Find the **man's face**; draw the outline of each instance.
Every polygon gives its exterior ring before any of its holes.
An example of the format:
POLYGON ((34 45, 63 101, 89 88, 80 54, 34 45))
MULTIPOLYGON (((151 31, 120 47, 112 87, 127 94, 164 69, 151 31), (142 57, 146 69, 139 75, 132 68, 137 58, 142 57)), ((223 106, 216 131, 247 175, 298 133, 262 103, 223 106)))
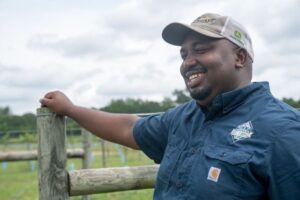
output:
POLYGON ((214 39, 202 36, 195 33, 190 33, 185 39, 182 45, 180 52, 183 61, 180 70, 181 74, 192 97, 201 105, 209 107, 211 104, 214 97, 222 93, 229 91, 238 87, 240 82, 235 62, 236 58, 235 50, 238 48, 226 39, 214 39))

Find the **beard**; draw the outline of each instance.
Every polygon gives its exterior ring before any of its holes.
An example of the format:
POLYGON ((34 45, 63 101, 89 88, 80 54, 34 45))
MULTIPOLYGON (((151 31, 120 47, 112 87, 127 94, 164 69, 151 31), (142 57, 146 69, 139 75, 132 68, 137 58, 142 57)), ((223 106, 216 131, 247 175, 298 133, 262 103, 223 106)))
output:
POLYGON ((190 95, 194 100, 199 101, 205 100, 208 96, 209 97, 212 91, 212 88, 208 87, 200 89, 195 88, 197 89, 192 89, 188 88, 188 90, 190 94, 190 95))

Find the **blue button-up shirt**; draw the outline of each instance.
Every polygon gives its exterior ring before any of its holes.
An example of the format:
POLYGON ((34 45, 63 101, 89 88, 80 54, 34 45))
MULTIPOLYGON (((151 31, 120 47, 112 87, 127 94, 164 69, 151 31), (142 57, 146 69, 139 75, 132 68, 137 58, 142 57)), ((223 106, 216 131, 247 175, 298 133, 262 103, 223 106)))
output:
POLYGON ((236 199, 247 200, 293 200, 300 199, 300 115, 297 110, 275 99, 270 93, 268 83, 253 83, 248 86, 218 96, 214 99, 210 112, 204 111, 194 100, 169 110, 163 114, 144 118, 137 121, 133 130, 135 139, 140 148, 152 159, 160 165, 155 188, 154 199, 158 200, 165 199, 179 200, 183 199, 190 200, 232 200, 236 199))

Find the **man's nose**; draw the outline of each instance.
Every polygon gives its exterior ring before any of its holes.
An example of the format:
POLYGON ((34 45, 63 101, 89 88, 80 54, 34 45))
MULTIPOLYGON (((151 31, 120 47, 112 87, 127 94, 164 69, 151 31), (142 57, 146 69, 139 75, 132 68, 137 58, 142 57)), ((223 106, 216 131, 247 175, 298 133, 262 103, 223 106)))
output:
POLYGON ((193 55, 188 55, 185 59, 183 63, 184 68, 185 67, 189 67, 193 66, 197 64, 197 61, 193 55))

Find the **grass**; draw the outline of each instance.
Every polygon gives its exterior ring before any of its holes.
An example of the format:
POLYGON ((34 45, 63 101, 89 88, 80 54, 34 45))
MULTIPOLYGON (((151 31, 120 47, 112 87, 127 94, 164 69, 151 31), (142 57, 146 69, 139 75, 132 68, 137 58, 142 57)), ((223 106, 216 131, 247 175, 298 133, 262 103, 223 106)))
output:
MULTIPOLYGON (((33 200, 38 199, 38 182, 37 161, 20 161, 14 162, 0 163, 0 188, 1 200, 33 200), (31 168, 35 168, 33 172, 31 168)), ((154 164, 154 163, 141 152, 122 147, 122 151, 126 154, 126 162, 122 161, 114 145, 115 144, 107 143, 106 148, 106 167, 127 166, 134 166, 154 164)), ((152 199, 153 193, 153 189, 148 189, 144 190, 140 190, 120 192, 108 193, 91 195, 91 200, 148 200, 152 199)), ((102 154, 100 151, 100 142, 96 141, 93 146, 93 152, 96 152, 93 157, 92 168, 102 168, 102 154)), ((81 169, 82 164, 81 159, 69 159, 67 162, 67 170, 76 169, 81 169)), ((13 146, 12 150, 23 150, 28 148, 28 144, 13 146)), ((70 197, 71 200, 78 200, 82 198, 78 196, 79 197, 70 197)), ((81 144, 72 144, 71 146, 77 148, 81 144)), ((5 145, 5 151, 10 150, 9 145, 5 145)), ((4 148, 0 144, 0 150, 4 148)), ((30 146, 36 146, 35 144, 30 146)))

